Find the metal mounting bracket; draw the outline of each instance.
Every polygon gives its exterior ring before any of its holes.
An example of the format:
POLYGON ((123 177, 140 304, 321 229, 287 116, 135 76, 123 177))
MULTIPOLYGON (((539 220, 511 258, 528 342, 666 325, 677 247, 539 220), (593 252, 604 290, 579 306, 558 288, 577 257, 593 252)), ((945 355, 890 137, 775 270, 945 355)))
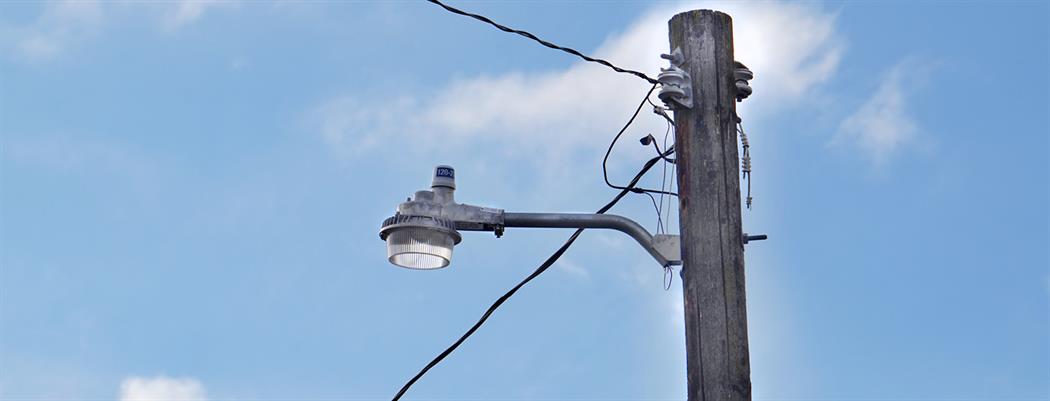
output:
POLYGON ((680 265, 682 264, 680 235, 658 234, 652 238, 652 248, 669 262, 664 266, 675 265, 680 265))

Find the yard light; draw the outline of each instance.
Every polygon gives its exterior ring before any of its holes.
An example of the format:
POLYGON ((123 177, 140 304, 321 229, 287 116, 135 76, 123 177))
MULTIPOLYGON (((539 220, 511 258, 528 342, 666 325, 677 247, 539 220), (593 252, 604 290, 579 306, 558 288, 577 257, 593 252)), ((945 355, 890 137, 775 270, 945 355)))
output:
POLYGON ((455 229, 452 221, 437 217, 427 216, 396 215, 385 220, 380 235, 387 243, 387 253, 388 259, 391 263, 402 267, 416 269, 434 269, 446 267, 450 264, 454 245, 461 241, 461 236, 455 229))
POLYGON ((416 191, 412 197, 398 205, 395 214, 384 221, 379 234, 381 239, 387 241, 387 256, 391 263, 405 268, 428 270, 443 268, 451 263, 453 247, 461 241, 460 231, 493 231, 499 238, 507 227, 614 229, 628 234, 647 250, 661 266, 681 265, 679 236, 662 234, 652 235, 636 222, 621 216, 605 214, 570 213, 512 213, 499 209, 456 203, 454 198, 455 182, 455 171, 452 167, 443 165, 435 167, 431 190, 416 191))

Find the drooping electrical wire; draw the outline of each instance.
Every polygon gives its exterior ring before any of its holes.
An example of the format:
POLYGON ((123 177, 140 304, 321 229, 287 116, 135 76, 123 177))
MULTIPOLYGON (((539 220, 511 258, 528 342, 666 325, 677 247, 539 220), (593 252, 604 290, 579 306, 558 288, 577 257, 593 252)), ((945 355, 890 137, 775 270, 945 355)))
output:
MULTIPOLYGON (((392 401, 398 401, 411 386, 430 370, 456 349, 482 325, 493 313, 497 309, 521 288, 547 270, 564 254, 585 229, 577 229, 566 241, 562 246, 549 257, 535 270, 493 303, 475 324, 450 346, 432 360, 403 386, 393 398, 392 401)), ((620 191, 614 198, 596 212, 598 214, 604 214, 621 200, 655 164, 659 162, 664 155, 659 155, 646 162, 641 169, 625 188, 620 191)))
MULTIPOLYGON (((615 185, 609 181, 607 167, 607 163, 612 150, 620 138, 632 124, 637 117, 641 109, 649 100, 649 96, 655 90, 657 85, 655 83, 649 90, 645 97, 640 103, 627 122, 619 131, 610 143, 608 147, 602 163, 603 178, 607 186, 614 189, 622 190, 628 187, 615 185)), ((667 191, 639 188, 634 188, 629 191, 636 193, 653 193, 664 194, 674 196, 679 194, 667 191)), ((674 150, 672 148, 665 151, 668 154, 662 154, 658 156, 664 158, 674 150)))
POLYGON ((558 45, 539 38, 533 34, 526 31, 510 28, 495 22, 487 17, 458 9, 445 4, 438 0, 426 0, 439 6, 452 13, 473 18, 491 25, 500 30, 505 32, 517 34, 535 41, 546 47, 562 51, 579 57, 586 61, 600 64, 610 68, 619 73, 623 73, 633 75, 655 85, 658 81, 641 72, 633 70, 621 68, 605 60, 588 56, 574 49, 558 45))
MULTIPOLYGON (((660 199, 659 203, 653 193, 647 192, 640 192, 649 197, 655 210, 657 218, 657 234, 666 233, 665 225, 662 216, 662 209, 664 194, 660 193, 660 199)), ((641 138, 640 142, 644 146, 651 143, 656 151, 657 155, 661 155, 662 152, 656 143, 651 133, 645 137, 641 138)), ((669 159, 665 156, 662 157, 665 162, 661 164, 664 166, 664 174, 666 174, 666 166, 669 159)), ((662 184, 661 189, 662 191, 664 189, 662 184)), ((674 150, 669 149, 669 152, 674 150)))

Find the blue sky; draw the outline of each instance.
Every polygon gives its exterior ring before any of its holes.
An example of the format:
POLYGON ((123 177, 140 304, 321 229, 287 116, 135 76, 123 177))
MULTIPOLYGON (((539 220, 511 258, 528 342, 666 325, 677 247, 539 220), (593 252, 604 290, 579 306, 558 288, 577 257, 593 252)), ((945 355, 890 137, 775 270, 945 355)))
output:
MULTIPOLYGON (((449 269, 419 273, 387 264, 378 225, 406 195, 425 187, 436 163, 458 168, 458 200, 516 211, 592 211, 615 193, 602 186, 600 162, 605 147, 648 87, 640 80, 597 67, 421 2, 2 2, 0 12, 0 400, 177 399, 319 400, 388 398, 415 372, 466 329, 492 301, 534 269, 570 232, 512 229, 502 238, 466 232, 449 269)), ((677 11, 714 7, 734 16, 737 58, 755 70, 754 95, 739 107, 752 143, 755 208, 744 213, 745 231, 769 233, 771 240, 747 246, 748 309, 754 398, 772 400, 1050 400, 1050 80, 1050 6, 1034 2, 827 3, 459 2, 451 3, 653 75, 666 48, 666 20, 677 11)), ((680 281, 664 292, 661 270, 642 249, 616 233, 586 232, 558 264, 511 299, 477 334, 409 391, 410 399, 682 399, 686 389, 680 281)), ((645 112, 613 155, 613 180, 624 182, 650 153, 633 140, 665 129, 659 117, 645 112)), ((655 230, 656 216, 648 199, 636 196, 613 209, 655 230)), ((659 173, 645 181, 659 187, 659 173)))

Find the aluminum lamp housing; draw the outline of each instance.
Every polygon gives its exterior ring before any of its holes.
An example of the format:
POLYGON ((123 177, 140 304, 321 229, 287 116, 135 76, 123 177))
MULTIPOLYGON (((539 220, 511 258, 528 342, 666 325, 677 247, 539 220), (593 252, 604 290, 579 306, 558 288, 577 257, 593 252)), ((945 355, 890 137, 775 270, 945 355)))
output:
POLYGON ((385 220, 380 232, 380 238, 386 241, 388 259, 392 264, 402 267, 421 270, 431 270, 447 267, 451 262, 453 247, 460 242, 462 237, 455 228, 455 224, 452 220, 431 216, 397 214, 385 220))

